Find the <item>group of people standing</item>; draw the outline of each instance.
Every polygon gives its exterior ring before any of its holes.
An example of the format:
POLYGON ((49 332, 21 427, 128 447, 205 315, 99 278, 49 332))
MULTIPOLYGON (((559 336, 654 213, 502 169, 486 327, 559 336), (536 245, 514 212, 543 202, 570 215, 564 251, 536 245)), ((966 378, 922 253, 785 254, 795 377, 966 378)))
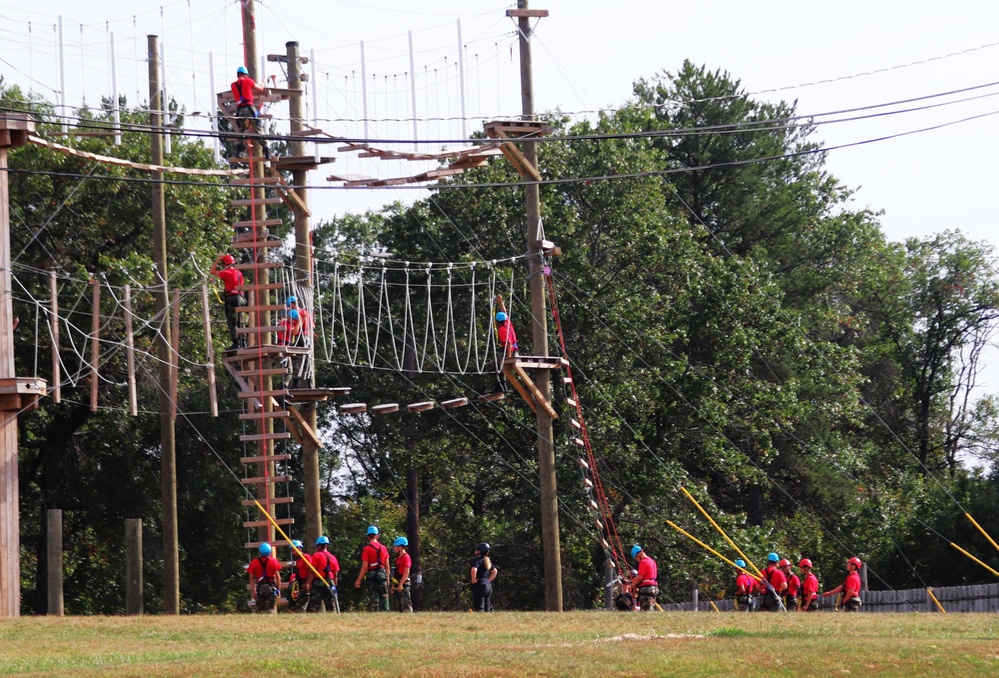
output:
POLYGON ((767 557, 767 565, 759 579, 749 575, 744 559, 737 559, 734 564, 741 569, 735 581, 736 610, 741 611, 776 611, 781 610, 811 612, 819 610, 819 599, 841 594, 837 607, 841 607, 847 611, 859 611, 862 605, 860 572, 863 561, 853 556, 846 563, 847 575, 844 583, 820 595, 818 579, 814 573, 812 560, 803 557, 798 564, 800 576, 792 572, 792 563, 787 559, 781 559, 777 553, 770 552, 767 557))

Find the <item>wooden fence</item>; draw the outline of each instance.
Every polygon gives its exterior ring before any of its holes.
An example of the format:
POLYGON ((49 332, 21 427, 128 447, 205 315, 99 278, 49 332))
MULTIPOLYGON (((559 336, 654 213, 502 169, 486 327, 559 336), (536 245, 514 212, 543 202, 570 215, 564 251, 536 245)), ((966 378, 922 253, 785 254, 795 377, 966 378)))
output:
MULTIPOLYGON (((932 588, 933 594, 947 612, 999 612, 999 584, 974 585, 932 588)), ((865 591, 860 595, 863 601, 861 612, 940 612, 926 589, 905 589, 907 590, 865 591)), ((692 601, 684 603, 673 603, 660 605, 666 611, 690 611, 695 609, 699 611, 731 611, 733 607, 733 599, 706 601, 695 595, 692 601)), ((835 597, 820 598, 820 612, 835 612, 835 597)))

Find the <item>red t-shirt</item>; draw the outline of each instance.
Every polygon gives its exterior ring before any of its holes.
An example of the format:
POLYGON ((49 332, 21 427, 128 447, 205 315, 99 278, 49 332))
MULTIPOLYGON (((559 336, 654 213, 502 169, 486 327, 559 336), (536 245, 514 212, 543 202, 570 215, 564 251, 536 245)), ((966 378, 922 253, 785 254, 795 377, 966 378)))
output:
MULTIPOLYGON (((764 580, 769 583, 779 595, 783 587, 787 580, 782 572, 774 566, 769 566, 762 571, 764 580)), ((758 583, 758 591, 763 592, 768 591, 766 584, 762 581, 758 583)))
POLYGON ((401 576, 402 572, 405 570, 410 570, 412 567, 412 558, 408 552, 404 552, 396 558, 395 566, 397 575, 401 576))
POLYGON ((244 283, 244 277, 241 271, 233 268, 227 268, 217 271, 217 276, 223 281, 225 289, 225 293, 228 294, 236 292, 236 288, 241 287, 244 283))
POLYGON ((308 564, 311 560, 309 555, 303 552, 302 558, 298 559, 295 564, 295 572, 299 581, 304 582, 308 577, 312 571, 308 564))
POLYGON ((281 564, 273 557, 269 556, 263 557, 264 556, 253 559, 248 568, 248 573, 253 577, 254 581, 260 581, 260 579, 266 577, 267 580, 273 582, 275 577, 281 571, 281 564))
POLYGON ((638 563, 637 577, 639 581, 639 586, 648 586, 657 585, 657 576, 658 572, 656 563, 651 557, 645 557, 638 563))
POLYGON ((799 590, 801 583, 799 578, 797 575, 791 574, 787 579, 787 587, 786 594, 789 596, 796 596, 799 590))
POLYGON ((253 95, 256 84, 249 76, 243 76, 234 81, 231 86, 232 92, 237 104, 247 104, 252 106, 254 103, 253 95))
POLYGON ((301 331, 304 333, 306 337, 310 337, 312 330, 311 317, 308 311, 301 307, 298 307, 301 324, 301 331))
POLYGON ((814 574, 810 573, 806 575, 801 587, 802 595, 803 599, 809 599, 809 597, 817 593, 818 589, 818 582, 817 578, 814 574))
POLYGON ((753 588, 753 579, 748 574, 740 572, 735 581, 737 595, 747 594, 752 592, 753 588), (742 589, 740 594, 740 588, 742 589))
POLYGON ((497 334, 500 345, 503 346, 506 352, 510 352, 517 347, 517 338, 516 333, 511 321, 508 319, 499 323, 497 327, 497 334))
POLYGON ((312 564, 327 581, 332 583, 340 569, 337 558, 333 554, 328 551, 318 551, 312 555, 312 564))
POLYGON ((364 547, 361 558, 362 562, 367 562, 370 570, 380 567, 388 568, 389 557, 387 548, 376 540, 374 540, 364 547))
POLYGON ((851 598, 858 596, 861 588, 861 580, 858 572, 854 570, 848 574, 844 584, 844 600, 848 600, 851 598))

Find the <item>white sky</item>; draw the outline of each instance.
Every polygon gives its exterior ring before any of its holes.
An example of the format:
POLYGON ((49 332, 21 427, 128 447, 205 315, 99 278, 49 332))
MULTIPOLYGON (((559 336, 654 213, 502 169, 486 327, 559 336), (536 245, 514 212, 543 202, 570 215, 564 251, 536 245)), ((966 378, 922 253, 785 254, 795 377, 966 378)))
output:
MULTIPOLYGON (((936 1, 844 0, 834 3, 716 1, 686 3, 645 0, 534 0, 531 6, 552 11, 537 26, 534 48, 536 108, 572 112, 625 104, 635 79, 678 68, 684 59, 730 71, 750 93, 786 87, 758 98, 798 100, 799 113, 817 114, 931 95, 998 81, 999 2, 983 0, 936 1), (833 78, 838 82, 799 86, 833 78)), ((516 3, 393 0, 347 1, 257 0, 259 53, 284 53, 286 40, 298 40, 304 56, 314 49, 317 70, 315 111, 309 98, 309 111, 330 134, 363 137, 360 41, 365 43, 369 119, 412 118, 408 31, 413 32, 418 118, 454 118, 419 122, 419 138, 461 138, 457 22, 462 26, 468 134, 481 128, 481 120, 514 115, 520 110, 515 26, 503 11, 516 3)), ((91 104, 111 92, 109 33, 114 31, 118 88, 133 104, 148 97, 145 60, 146 34, 159 34, 165 43, 168 91, 191 112, 210 110, 209 51, 214 55, 215 90, 226 88, 242 58, 239 0, 133 0, 127 4, 111 0, 47 0, 31 6, 0 0, 0 71, 6 82, 31 87, 53 101, 60 86, 55 25, 63 17, 67 102, 75 107, 84 95, 91 104)), ((974 238, 996 243, 994 164, 999 151, 999 114, 890 140, 830 152, 827 167, 848 186, 859 187, 857 205, 885 211, 881 226, 893 241, 958 228, 974 238)), ((999 111, 999 86, 910 105, 923 105, 982 95, 986 97, 923 111, 820 126, 816 136, 828 146, 855 143, 999 111)), ((415 190, 361 191, 313 190, 314 219, 426 195, 415 190)), ((311 185, 326 185, 325 177, 335 171, 383 177, 409 174, 427 167, 360 160, 340 153, 337 163, 310 175, 311 185)), ((413 122, 370 122, 369 135, 381 138, 413 138, 413 122)), ((207 128, 204 118, 190 118, 190 127, 207 128)), ((987 388, 999 391, 997 371, 987 388)))

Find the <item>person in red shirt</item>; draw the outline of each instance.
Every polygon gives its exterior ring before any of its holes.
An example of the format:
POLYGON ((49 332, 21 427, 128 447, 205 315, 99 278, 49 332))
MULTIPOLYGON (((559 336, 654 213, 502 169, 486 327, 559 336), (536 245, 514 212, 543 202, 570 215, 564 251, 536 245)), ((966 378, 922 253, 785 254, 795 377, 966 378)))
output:
POLYGON ((640 609, 644 611, 650 611, 654 609, 658 592, 658 571, 656 562, 644 552, 641 546, 635 544, 631 550, 631 556, 638 564, 637 573, 632 580, 632 590, 637 591, 640 609))
POLYGON ((787 587, 782 596, 785 607, 787 611, 796 611, 799 609, 798 602, 798 594, 801 584, 799 577, 793 573, 791 569, 792 565, 788 559, 781 559, 778 565, 786 580, 787 587))
POLYGON ((355 588, 360 588, 362 580, 366 580, 368 584, 369 604, 370 611, 389 611, 388 583, 388 570, 389 556, 387 548, 378 541, 378 528, 372 525, 367 528, 368 545, 363 548, 361 559, 361 569, 355 583, 355 588))
MULTIPOLYGON (((254 93, 267 94, 267 89, 257 84, 250 76, 246 66, 240 66, 237 70, 237 79, 230 85, 236 105, 236 120, 237 128, 240 132, 253 131, 259 132, 259 113, 254 103, 254 93)), ((245 152, 245 143, 241 140, 236 147, 236 156, 242 156, 245 152)), ((265 157, 269 158, 269 151, 265 140, 260 141, 265 157)))
MULTIPOLYGON (((742 611, 749 612, 753 610, 754 604, 753 596, 754 582, 753 578, 745 571, 740 571, 735 580, 735 592, 736 606, 738 611, 742 611)), ((745 570, 746 566, 745 560, 737 559, 735 565, 745 570)))
POLYGON ((215 261, 211 267, 210 274, 220 278, 224 285, 224 301, 227 324, 232 344, 228 350, 234 350, 241 347, 242 341, 237 332, 237 328, 242 326, 241 315, 238 308, 246 305, 246 299, 240 291, 244 283, 244 277, 241 271, 235 268, 235 260, 233 256, 227 253, 222 253, 215 261))
POLYGON ((306 587, 311 591, 311 597, 308 609, 309 612, 319 612, 325 610, 326 612, 339 611, 337 587, 340 568, 337 558, 328 551, 329 537, 322 535, 316 540, 316 548, 311 560, 313 566, 323 578, 317 578, 315 572, 310 572, 306 587))
POLYGON ((313 330, 311 316, 307 310, 303 305, 298 304, 296 296, 289 296, 286 301, 286 305, 289 311, 294 310, 298 312, 301 323, 301 327, 300 331, 301 341, 298 345, 307 346, 311 345, 313 330))
POLYGON ((816 576, 812 572, 812 561, 804 557, 799 563, 799 568, 802 575, 801 592, 801 611, 809 612, 818 610, 818 593, 819 583, 816 576))
POLYGON ((396 557, 392 581, 393 585, 393 593, 397 602, 397 608, 400 613, 413 612, 412 602, 410 573, 412 568, 412 559, 408 552, 408 537, 400 536, 393 541, 393 547, 396 557))
POLYGON ((304 550, 304 545, 302 541, 296 539, 291 541, 294 548, 291 551, 292 571, 289 577, 289 592, 290 608, 292 612, 304 612, 307 608, 310 596, 307 581, 311 571, 309 565, 311 561, 309 556, 304 550))
POLYGON ((518 344, 516 332, 511 320, 505 311, 500 311, 496 313, 496 325, 497 337, 499 345, 503 347, 503 353, 505 357, 517 355, 518 351, 518 344))
POLYGON ((281 566, 278 560, 271 555, 272 549, 268 543, 264 542, 259 547, 259 557, 253 560, 247 568, 252 599, 257 613, 276 613, 276 601, 280 594, 281 580, 280 574, 281 566))
POLYGON ((862 605, 862 601, 859 594, 862 586, 859 573, 862 566, 862 562, 859 558, 853 557, 848 560, 846 567, 847 571, 847 577, 843 584, 822 594, 824 598, 838 593, 842 593, 843 606, 846 611, 851 612, 859 612, 862 605))
POLYGON ((783 572, 779 569, 778 564, 780 559, 777 553, 770 552, 767 557, 768 566, 762 571, 763 579, 757 584, 761 597, 761 609, 768 611, 776 611, 782 609, 781 599, 787 588, 787 582, 783 572))

